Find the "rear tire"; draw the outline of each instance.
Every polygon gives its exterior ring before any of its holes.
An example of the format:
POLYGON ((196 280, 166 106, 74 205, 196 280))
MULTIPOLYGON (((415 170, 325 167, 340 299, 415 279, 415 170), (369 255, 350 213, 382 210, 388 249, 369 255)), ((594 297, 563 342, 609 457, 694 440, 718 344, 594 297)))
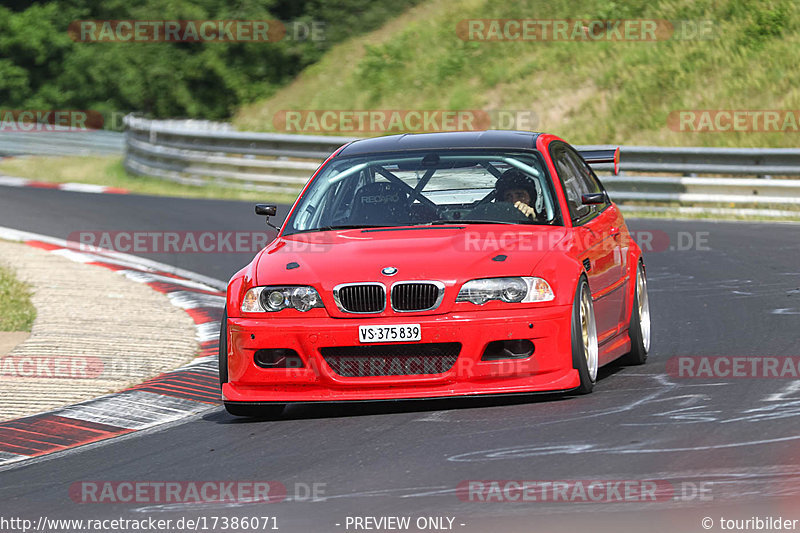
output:
POLYGON ((623 359, 624 364, 633 365, 640 365, 645 363, 649 352, 651 340, 651 324, 647 286, 646 274, 643 262, 638 262, 634 291, 634 295, 629 328, 629 337, 631 345, 631 350, 623 359))
POLYGON ((573 305, 571 334, 573 367, 579 371, 580 385, 575 391, 580 394, 588 394, 592 391, 597 378, 599 352, 595 319, 591 294, 587 279, 582 275, 578 283, 573 305))
POLYGON ((255 404, 244 404, 237 402, 224 402, 225 408, 229 414, 240 417, 261 418, 276 418, 281 415, 285 408, 285 404, 267 404, 263 405, 255 404))

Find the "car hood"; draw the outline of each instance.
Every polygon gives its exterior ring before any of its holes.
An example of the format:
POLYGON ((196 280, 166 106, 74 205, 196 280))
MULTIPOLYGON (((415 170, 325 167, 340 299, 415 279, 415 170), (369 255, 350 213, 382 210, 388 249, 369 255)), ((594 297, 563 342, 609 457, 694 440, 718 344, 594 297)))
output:
POLYGON ((261 251, 256 263, 256 284, 261 285, 284 284, 311 284, 328 290, 341 283, 370 281, 437 280, 449 284, 468 279, 483 277, 530 275, 542 259, 566 237, 566 228, 552 226, 455 225, 449 226, 373 229, 355 229, 296 234, 278 238, 261 251), (387 267, 397 268, 397 273, 390 277, 382 274, 382 269, 387 267))

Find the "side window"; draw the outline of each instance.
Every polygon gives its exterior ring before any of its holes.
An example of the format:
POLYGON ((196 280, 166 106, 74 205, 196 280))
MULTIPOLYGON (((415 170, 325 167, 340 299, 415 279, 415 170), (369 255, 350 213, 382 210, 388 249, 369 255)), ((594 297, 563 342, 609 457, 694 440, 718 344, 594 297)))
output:
POLYGON ((564 188, 571 217, 573 221, 578 221, 603 210, 608 204, 582 205, 582 196, 586 194, 603 192, 603 188, 594 174, 580 156, 565 145, 559 143, 550 151, 559 176, 564 188))
POLYGON ((581 197, 586 192, 584 184, 577 169, 568 156, 564 146, 556 146, 551 152, 552 158, 559 178, 563 186, 567 201, 570 216, 572 220, 576 220, 585 216, 590 212, 587 207, 582 205, 581 197))
POLYGON ((579 176, 581 181, 584 185, 587 193, 599 193, 604 191, 598 180, 586 162, 576 153, 570 150, 565 150, 565 153, 575 168, 579 176))

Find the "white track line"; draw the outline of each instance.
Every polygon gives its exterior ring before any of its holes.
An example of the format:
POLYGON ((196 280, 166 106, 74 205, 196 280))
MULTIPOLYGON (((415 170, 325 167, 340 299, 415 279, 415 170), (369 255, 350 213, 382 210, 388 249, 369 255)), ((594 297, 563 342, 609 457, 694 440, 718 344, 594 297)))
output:
POLYGON ((58 416, 90 422, 104 424, 127 429, 138 430, 145 429, 182 418, 189 414, 201 411, 207 408, 207 404, 195 401, 137 390, 120 393, 68 407, 52 413, 58 416))
MULTIPOLYGON (((123 253, 102 249, 95 254, 100 261, 106 261, 117 264, 115 260, 123 261, 136 267, 151 271, 156 270, 179 276, 200 283, 207 285, 221 291, 226 290, 227 282, 219 280, 194 272, 140 257, 123 253)), ((21 242, 32 240, 44 242, 68 249, 73 247, 66 240, 62 239, 0 226, 0 239, 21 242)))

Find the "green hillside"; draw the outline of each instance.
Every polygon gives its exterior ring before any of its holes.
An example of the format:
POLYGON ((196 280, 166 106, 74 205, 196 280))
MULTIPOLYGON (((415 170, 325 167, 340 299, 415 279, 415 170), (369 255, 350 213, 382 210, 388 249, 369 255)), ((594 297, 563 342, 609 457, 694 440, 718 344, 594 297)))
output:
POLYGON ((799 131, 783 121, 800 114, 800 68, 796 65, 800 50, 800 8, 792 0, 636 0, 615 2, 610 0, 525 0, 507 3, 490 0, 427 0, 372 32, 337 45, 295 80, 269 98, 241 108, 233 120, 240 129, 274 131, 275 118, 287 110, 531 110, 537 117, 532 129, 553 132, 577 144, 602 143, 719 146, 798 146, 799 131), (467 19, 639 19, 669 21, 686 32, 681 39, 674 32, 657 41, 627 40, 541 40, 485 41, 461 39, 457 31, 467 19), (691 132, 668 126, 680 110, 795 110, 794 115, 781 118, 777 131, 691 132), (704 26, 712 30, 699 39, 686 29, 704 26))

